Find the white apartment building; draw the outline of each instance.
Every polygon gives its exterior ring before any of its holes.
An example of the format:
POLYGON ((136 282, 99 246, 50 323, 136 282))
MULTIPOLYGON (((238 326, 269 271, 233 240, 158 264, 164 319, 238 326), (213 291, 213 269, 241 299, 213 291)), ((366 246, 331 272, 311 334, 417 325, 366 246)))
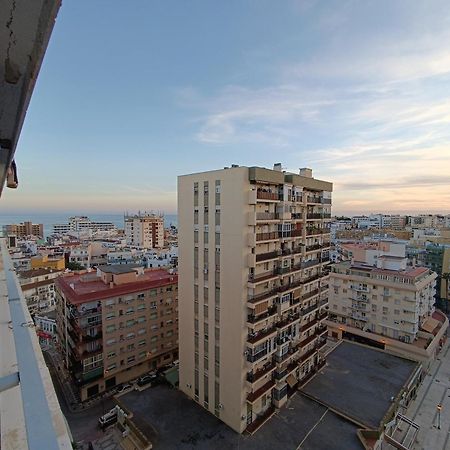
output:
POLYGON ((18 276, 22 291, 27 303, 27 307, 32 315, 37 314, 44 311, 48 312, 54 310, 56 306, 55 285, 55 279, 61 275, 62 271, 58 270, 43 268, 19 271, 18 276))
POLYGON ((89 217, 85 216, 73 216, 75 217, 70 217, 68 223, 58 224, 53 224, 53 233, 58 234, 67 234, 71 232, 86 232, 91 231, 95 232, 104 231, 117 231, 116 227, 113 223, 109 222, 100 222, 92 221, 89 217))
POLYGON ((336 337, 347 337, 388 349, 389 351, 417 359, 426 358, 425 353, 416 351, 420 349, 425 350, 433 343, 436 347, 440 340, 435 341, 435 336, 444 332, 442 325, 446 320, 441 313, 435 311, 434 303, 435 287, 437 274, 425 268, 407 266, 404 243, 384 241, 377 243, 344 244, 350 259, 333 266, 330 276, 329 317, 328 325, 332 334, 336 337), (412 344, 407 346, 401 343, 412 344))
POLYGON ((164 248, 164 219, 163 215, 158 215, 150 213, 139 214, 131 216, 124 216, 126 243, 128 245, 146 249, 155 248, 164 248))
POLYGON ((332 184, 312 178, 311 169, 302 169, 299 175, 281 171, 281 163, 271 169, 233 166, 225 169, 178 177, 179 261, 180 390, 241 434, 244 430, 255 432, 295 391, 325 363, 320 349, 324 346, 327 330, 324 324, 328 294, 328 275, 332 184))

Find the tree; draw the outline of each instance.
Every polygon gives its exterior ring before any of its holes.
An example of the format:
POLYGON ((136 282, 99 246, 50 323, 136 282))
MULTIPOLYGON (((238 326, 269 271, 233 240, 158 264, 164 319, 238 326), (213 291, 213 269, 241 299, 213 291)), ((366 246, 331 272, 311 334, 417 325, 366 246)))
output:
POLYGON ((66 266, 67 269, 75 271, 80 270, 84 270, 85 268, 80 264, 76 262, 68 262, 66 266))

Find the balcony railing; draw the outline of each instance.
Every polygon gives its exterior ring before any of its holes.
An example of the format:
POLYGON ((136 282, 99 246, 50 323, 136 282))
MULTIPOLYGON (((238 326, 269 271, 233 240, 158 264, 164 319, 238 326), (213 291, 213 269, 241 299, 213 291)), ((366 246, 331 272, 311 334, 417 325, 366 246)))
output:
POLYGON ((278 233, 279 232, 266 232, 264 233, 257 233, 256 236, 256 241, 261 241, 274 240, 279 238, 278 233))
POLYGON ((247 322, 254 324, 259 322, 265 319, 267 319, 276 315, 277 311, 276 305, 271 307, 269 307, 267 311, 262 313, 263 314, 256 315, 252 314, 247 316, 247 322))
POLYGON ((248 402, 253 403, 263 395, 270 390, 275 386, 275 382, 273 380, 269 380, 269 381, 255 391, 248 394, 247 399, 248 402))
POLYGON ((276 332, 277 328, 274 326, 271 327, 265 330, 261 331, 257 333, 252 333, 248 335, 247 342, 251 344, 254 344, 264 339, 275 332, 276 332))
POLYGON ((275 277, 279 275, 279 270, 280 269, 276 268, 275 269, 258 274, 250 274, 249 277, 248 281, 252 283, 256 283, 261 282, 275 277))
POLYGON ((305 300, 315 296, 315 295, 319 294, 320 290, 318 289, 314 289, 314 290, 309 292, 302 295, 302 300, 305 300))
POLYGON ((296 313, 294 314, 290 314, 284 319, 276 323, 276 327, 279 329, 286 327, 287 325, 291 324, 300 318, 300 313, 296 313))
POLYGON ((259 189, 257 191, 257 199, 268 200, 272 200, 277 201, 282 200, 283 197, 282 194, 270 192, 259 189))
POLYGON ((308 307, 302 309, 301 312, 303 316, 304 316, 318 309, 319 305, 317 304, 315 304, 308 307))
POLYGON ((265 365, 261 368, 255 371, 251 371, 247 373, 247 381, 251 383, 254 383, 263 377, 268 374, 273 370, 274 370, 276 366, 274 362, 272 361, 265 365))
POLYGON ((261 212, 260 213, 256 213, 256 220, 259 221, 263 221, 278 220, 279 218, 278 214, 277 213, 261 212))
POLYGON ((303 214, 301 213, 291 213, 291 218, 294 220, 301 220, 303 218, 303 214))
POLYGON ((269 406, 262 414, 258 415, 256 419, 251 423, 248 425, 245 431, 251 434, 252 434, 264 424, 275 412, 275 407, 273 406, 269 406))
POLYGON ((258 262, 265 261, 270 259, 274 259, 280 256, 281 254, 282 253, 278 250, 276 251, 275 251, 259 254, 256 255, 256 262, 258 262))
POLYGON ((2 372, 1 383, 2 400, 6 400, 2 406, 2 429, 0 446, 5 448, 15 448, 35 450, 43 449, 54 450, 62 448, 72 448, 65 420, 60 408, 50 375, 46 366, 35 329, 31 326, 33 323, 26 305, 26 301, 20 288, 4 239, 0 239, 0 289, 2 293, 0 304, 0 328, 1 342, 0 365, 2 372), (14 424, 9 433, 5 432, 7 423, 14 424))

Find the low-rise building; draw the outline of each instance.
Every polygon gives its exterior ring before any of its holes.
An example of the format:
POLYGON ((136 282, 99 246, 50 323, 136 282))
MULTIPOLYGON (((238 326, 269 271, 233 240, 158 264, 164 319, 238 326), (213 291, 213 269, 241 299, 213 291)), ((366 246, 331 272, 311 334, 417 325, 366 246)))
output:
POLYGON ((39 339, 39 343, 43 346, 53 346, 57 338, 56 325, 56 315, 54 311, 44 315, 35 315, 34 320, 36 327, 36 332, 39 339))
POLYGON ((145 270, 141 267, 119 265, 101 266, 95 271, 67 275, 59 278, 56 285, 57 299, 57 329, 60 348, 67 369, 71 372, 80 392, 80 399, 85 400, 121 383, 127 382, 151 370, 157 369, 178 358, 178 296, 177 275, 165 270, 145 270))
POLYGON ((34 315, 45 311, 46 313, 55 309, 55 280, 63 271, 51 269, 41 268, 23 271, 18 272, 21 288, 27 303, 30 314, 34 315))
POLYGON ((399 243, 380 242, 379 248, 375 249, 370 245, 354 245, 350 260, 334 265, 330 277, 330 309, 329 324, 331 334, 336 337, 349 337, 384 348, 393 353, 423 361, 433 358, 439 349, 448 324, 447 318, 435 309, 435 288, 437 275, 425 267, 408 267, 405 255, 405 246, 399 243))
POLYGON ((57 270, 65 270, 65 257, 51 256, 44 254, 40 254, 32 257, 30 262, 31 266, 31 269, 47 268, 57 270))

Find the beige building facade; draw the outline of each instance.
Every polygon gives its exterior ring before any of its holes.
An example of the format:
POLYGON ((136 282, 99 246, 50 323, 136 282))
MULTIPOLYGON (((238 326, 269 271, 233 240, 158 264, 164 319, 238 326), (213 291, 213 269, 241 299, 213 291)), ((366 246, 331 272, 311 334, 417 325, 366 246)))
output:
POLYGON ((72 274, 58 278, 56 283, 57 303, 57 331, 60 350, 67 369, 71 372, 82 401, 99 394, 119 384, 127 382, 155 369, 165 366, 178 358, 178 301, 177 276, 165 270, 145 270, 139 267, 115 266, 99 266, 96 272, 72 274))
POLYGON ((272 415, 277 407, 281 407, 299 383, 311 376, 324 361, 320 351, 327 332, 324 324, 328 294, 329 234, 332 184, 314 179, 309 168, 299 175, 283 172, 278 164, 272 170, 255 167, 233 167, 220 170, 182 176, 178 180, 180 330, 180 389, 239 433, 246 431, 253 432, 272 415))
POLYGON ((392 353, 422 361, 433 358, 437 352, 448 325, 446 316, 435 310, 435 291, 437 274, 426 268, 407 266, 404 244, 382 241, 377 244, 349 244, 345 246, 350 260, 335 264, 330 274, 329 321, 330 334, 336 337, 345 337, 386 349, 392 353))
POLYGON ((132 216, 125 216, 125 233, 127 245, 148 249, 155 248, 164 248, 164 218, 162 215, 150 214, 142 214, 140 213, 132 216))

